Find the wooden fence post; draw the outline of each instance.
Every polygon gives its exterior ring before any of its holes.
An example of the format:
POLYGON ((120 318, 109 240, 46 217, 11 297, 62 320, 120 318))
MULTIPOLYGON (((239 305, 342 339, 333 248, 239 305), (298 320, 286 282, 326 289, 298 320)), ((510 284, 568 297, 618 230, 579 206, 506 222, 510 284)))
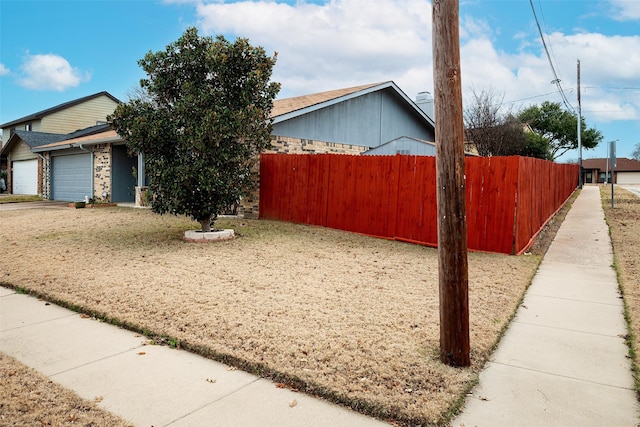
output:
POLYGON ((469 312, 468 303, 468 275, 464 157, 464 145, 459 38, 459 0, 433 0, 433 48, 435 99, 435 126, 437 182, 440 319, 440 357, 442 362, 454 366, 470 366, 469 312))

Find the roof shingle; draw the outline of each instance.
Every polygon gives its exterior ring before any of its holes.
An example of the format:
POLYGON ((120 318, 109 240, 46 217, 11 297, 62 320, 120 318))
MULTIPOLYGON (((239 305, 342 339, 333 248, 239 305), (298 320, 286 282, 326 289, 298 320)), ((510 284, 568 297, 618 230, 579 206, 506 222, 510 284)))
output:
MULTIPOLYGON (((630 159, 622 157, 616 158, 616 163, 615 170, 622 172, 640 172, 640 161, 634 159, 630 159)), ((595 169, 603 171, 607 170, 611 166, 607 166, 608 158, 596 158, 592 159, 583 159, 582 164, 583 169, 595 169)))

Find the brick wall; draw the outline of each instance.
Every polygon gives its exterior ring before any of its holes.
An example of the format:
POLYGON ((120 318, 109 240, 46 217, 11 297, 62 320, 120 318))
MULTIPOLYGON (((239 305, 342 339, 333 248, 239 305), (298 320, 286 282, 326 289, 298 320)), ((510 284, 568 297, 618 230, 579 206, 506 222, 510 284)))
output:
MULTIPOLYGON (((340 154, 359 154, 369 149, 368 147, 345 144, 317 141, 307 139, 277 136, 272 136, 271 149, 264 151, 268 153, 299 154, 323 154, 327 153, 340 154)), ((240 202, 238 209, 238 215, 247 218, 258 218, 259 214, 259 201, 260 197, 259 182, 259 174, 260 166, 258 161, 253 173, 255 177, 256 188, 245 196, 240 202)))
POLYGON ((111 173, 112 169, 111 162, 111 144, 101 144, 93 146, 94 166, 94 172, 93 183, 94 193, 93 198, 101 200, 103 192, 106 191, 108 195, 105 201, 109 201, 111 194, 111 173))
POLYGON ((271 149, 266 151, 268 153, 304 154, 323 154, 327 153, 342 154, 359 154, 369 149, 368 147, 345 144, 317 141, 305 139, 277 136, 272 136, 271 149))
POLYGON ((47 153, 43 153, 44 161, 42 161, 42 173, 39 177, 39 180, 42 179, 42 196, 44 200, 49 200, 51 195, 51 157, 50 152, 45 152, 47 153))

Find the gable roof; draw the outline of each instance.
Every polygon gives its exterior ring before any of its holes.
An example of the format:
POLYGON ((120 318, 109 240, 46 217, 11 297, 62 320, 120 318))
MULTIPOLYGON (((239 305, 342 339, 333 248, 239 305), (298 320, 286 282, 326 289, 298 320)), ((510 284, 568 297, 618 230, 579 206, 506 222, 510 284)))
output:
POLYGON ((40 132, 26 131, 16 130, 14 134, 9 141, 15 138, 18 138, 24 141, 29 147, 33 148, 38 146, 47 144, 59 141, 65 138, 65 134, 60 134, 40 132))
MULTIPOLYGON (((640 161, 634 159, 630 159, 622 157, 616 159, 615 171, 624 172, 640 172, 640 161)), ((610 165, 606 166, 609 159, 605 158, 596 158, 594 159, 583 159, 582 164, 583 169, 588 169, 604 171, 610 169, 610 165)))
POLYGON ((29 131, 16 130, 6 143, 2 147, 0 150, 0 155, 4 156, 17 145, 19 141, 24 141, 32 150, 37 147, 59 141, 65 138, 65 135, 61 134, 50 133, 29 131))
POLYGON ((393 91, 398 95, 421 116, 428 121, 431 126, 435 125, 434 121, 392 81, 369 84, 347 88, 334 90, 296 97, 277 100, 274 101, 271 113, 271 118, 277 123, 287 120, 354 98, 385 89, 389 89, 393 91))
POLYGON ((0 128, 4 129, 20 123, 41 119, 46 116, 65 109, 102 96, 106 96, 119 104, 122 102, 104 90, 101 92, 87 96, 63 103, 58 105, 9 122, 0 125, 0 128))

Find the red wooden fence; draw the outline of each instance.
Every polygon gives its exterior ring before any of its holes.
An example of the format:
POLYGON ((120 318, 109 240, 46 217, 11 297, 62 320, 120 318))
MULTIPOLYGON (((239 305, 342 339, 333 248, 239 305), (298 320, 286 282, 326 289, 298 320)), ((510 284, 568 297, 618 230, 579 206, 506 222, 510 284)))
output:
MULTIPOLYGON (((437 217, 435 157, 398 155, 394 156, 358 156, 327 154, 263 154, 261 158, 260 177, 260 218, 316 225, 432 246, 437 246, 437 217)), ((557 164, 537 159, 514 156, 510 157, 469 157, 465 159, 467 202, 467 228, 469 249, 511 254, 524 252, 538 232, 571 194, 578 184, 578 166, 557 164)))

